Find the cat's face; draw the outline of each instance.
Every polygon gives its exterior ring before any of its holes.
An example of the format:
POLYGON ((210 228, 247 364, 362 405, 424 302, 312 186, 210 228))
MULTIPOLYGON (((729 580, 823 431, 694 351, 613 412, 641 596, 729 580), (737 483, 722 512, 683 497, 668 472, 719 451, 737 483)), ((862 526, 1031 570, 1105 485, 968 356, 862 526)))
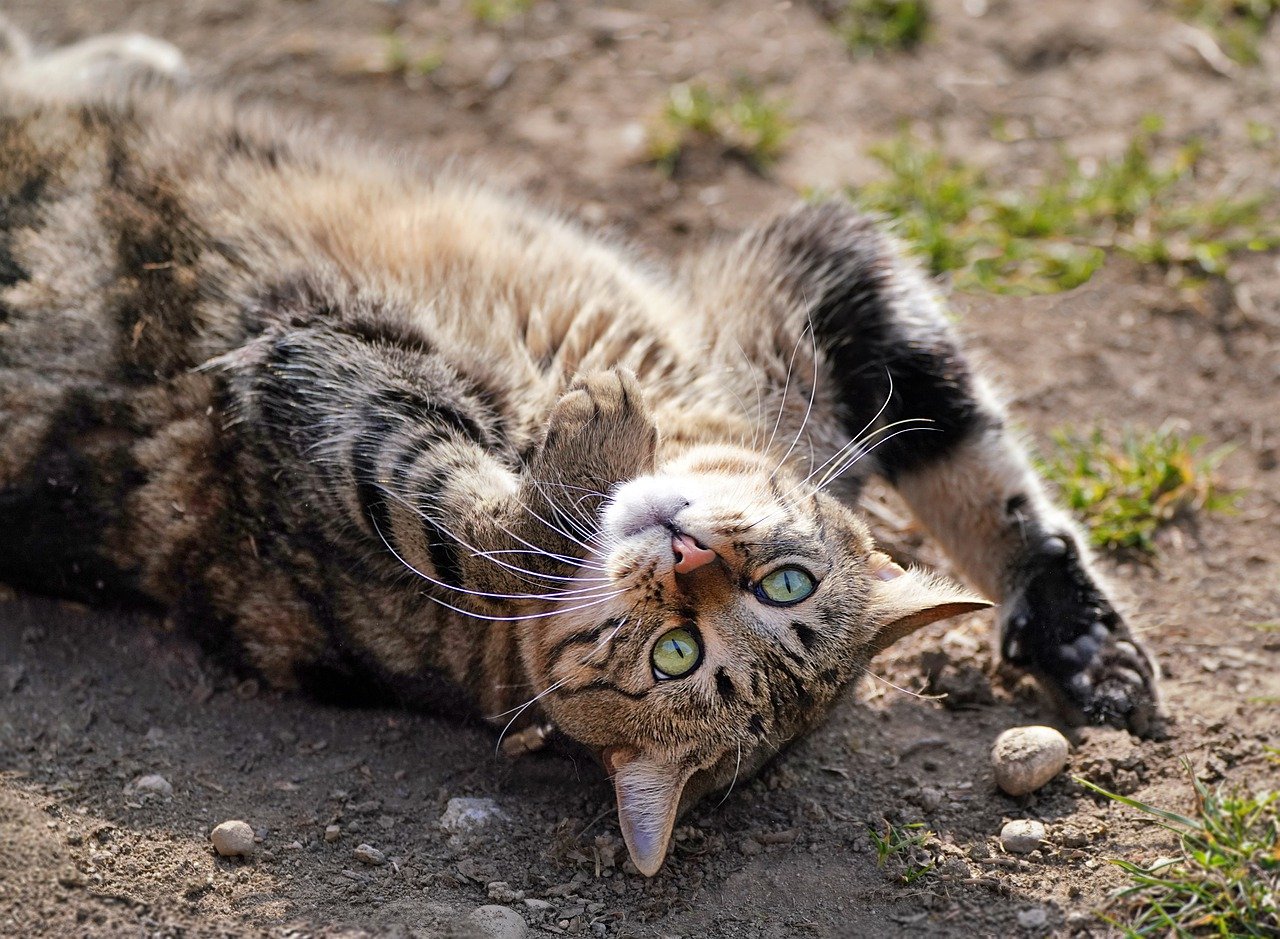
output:
POLYGON ((635 865, 648 875, 660 868, 678 807, 752 773, 783 745, 823 717, 843 687, 863 669, 872 654, 906 631, 940 617, 988 605, 950 585, 902 570, 875 550, 865 525, 839 501, 779 472, 765 458, 734 448, 700 448, 650 474, 616 487, 600 513, 598 547, 579 570, 584 596, 621 591, 607 602, 591 606, 571 602, 523 649, 530 672, 552 690, 540 702, 562 731, 596 751, 615 779, 622 830, 635 865))

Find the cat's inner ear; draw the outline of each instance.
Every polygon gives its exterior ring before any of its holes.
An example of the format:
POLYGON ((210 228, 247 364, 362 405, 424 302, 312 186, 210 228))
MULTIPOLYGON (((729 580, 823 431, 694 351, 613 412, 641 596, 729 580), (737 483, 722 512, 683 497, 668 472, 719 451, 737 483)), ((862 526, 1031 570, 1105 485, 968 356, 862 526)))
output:
POLYGON ((638 870, 647 877, 653 876, 663 864, 683 790, 694 768, 661 761, 622 747, 611 747, 604 753, 603 760, 614 781, 621 830, 632 861, 638 870))
POLYGON ((881 553, 875 551, 868 561, 874 578, 869 610, 874 634, 871 644, 873 654, 882 650, 913 631, 938 620, 991 607, 992 603, 950 580, 918 569, 905 570, 881 553))

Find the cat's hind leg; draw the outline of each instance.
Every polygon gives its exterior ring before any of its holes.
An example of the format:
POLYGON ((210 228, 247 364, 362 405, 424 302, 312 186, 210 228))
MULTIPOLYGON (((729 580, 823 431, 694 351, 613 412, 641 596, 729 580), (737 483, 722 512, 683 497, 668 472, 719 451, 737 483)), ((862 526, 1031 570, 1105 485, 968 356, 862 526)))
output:
POLYGON ((928 419, 932 433, 905 433, 876 447, 867 463, 891 482, 972 582, 1000 604, 1001 649, 1005 659, 1036 674, 1075 720, 1121 725, 1139 733, 1152 732, 1157 716, 1156 669, 1110 600, 1092 564, 1086 540, 1067 516, 1052 503, 1022 450, 1008 430, 1003 409, 966 356, 933 291, 869 220, 843 205, 809 206, 781 219, 755 236, 754 249, 772 257, 781 271, 779 282, 794 295, 814 327, 850 434, 871 422, 880 427, 906 419, 928 419), (894 395, 877 418, 891 378, 894 395))

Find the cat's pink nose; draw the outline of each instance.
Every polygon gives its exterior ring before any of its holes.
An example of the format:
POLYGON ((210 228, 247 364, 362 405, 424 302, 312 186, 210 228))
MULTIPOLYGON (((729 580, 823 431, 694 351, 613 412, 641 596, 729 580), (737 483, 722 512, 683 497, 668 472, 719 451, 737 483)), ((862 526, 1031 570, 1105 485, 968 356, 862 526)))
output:
POLYGON ((715 560, 717 556, 713 550, 703 547, 689 535, 682 532, 676 532, 672 538, 672 549, 675 562, 673 568, 676 573, 688 573, 698 569, 715 560))

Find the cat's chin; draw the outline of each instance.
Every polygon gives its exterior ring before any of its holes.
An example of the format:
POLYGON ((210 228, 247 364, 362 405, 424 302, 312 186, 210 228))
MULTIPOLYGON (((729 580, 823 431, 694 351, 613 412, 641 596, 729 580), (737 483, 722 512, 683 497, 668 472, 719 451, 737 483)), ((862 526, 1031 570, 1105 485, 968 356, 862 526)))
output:
POLYGON ((606 539, 619 541, 641 535, 652 530, 671 529, 679 513, 690 505, 690 500, 677 480, 658 476, 644 476, 629 481, 615 490, 601 512, 602 532, 606 539))

